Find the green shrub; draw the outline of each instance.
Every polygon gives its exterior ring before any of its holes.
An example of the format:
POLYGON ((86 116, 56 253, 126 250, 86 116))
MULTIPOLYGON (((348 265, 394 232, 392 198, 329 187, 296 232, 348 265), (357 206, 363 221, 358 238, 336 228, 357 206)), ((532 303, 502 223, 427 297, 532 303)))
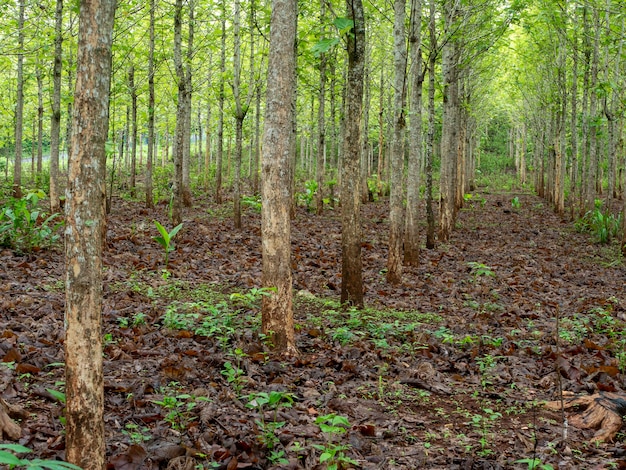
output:
POLYGON ((0 245, 26 252, 49 245, 56 241, 59 237, 56 232, 63 222, 52 223, 60 214, 53 214, 49 216, 38 208, 39 200, 46 195, 42 190, 29 191, 24 197, 17 199, 10 199, 6 205, 0 210, 0 245))

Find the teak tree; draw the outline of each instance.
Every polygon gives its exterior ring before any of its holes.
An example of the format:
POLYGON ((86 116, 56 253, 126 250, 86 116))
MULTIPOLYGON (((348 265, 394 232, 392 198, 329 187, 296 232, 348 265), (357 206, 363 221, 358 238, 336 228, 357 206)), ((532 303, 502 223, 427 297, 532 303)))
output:
POLYGON ((346 0, 347 16, 352 22, 351 31, 346 36, 348 59, 348 67, 346 89, 346 116, 344 124, 341 180, 342 220, 342 275, 341 302, 361 307, 363 306, 362 258, 361 253, 362 234, 360 214, 361 201, 359 185, 361 157, 361 123, 363 92, 365 46, 365 26, 362 0, 346 0))
POLYGON ((263 266, 262 281, 263 286, 270 289, 269 295, 263 297, 262 308, 262 331, 271 338, 275 347, 290 355, 297 354, 293 319, 290 210, 291 205, 290 182, 290 170, 295 136, 293 124, 294 98, 296 90, 295 75, 296 60, 294 47, 297 27, 297 0, 273 0, 272 6, 267 86, 266 116, 263 140, 262 171, 262 247, 263 266))
POLYGON ((66 211, 66 327, 65 350, 67 418, 66 455, 68 461, 86 470, 105 469, 104 402, 103 359, 101 324, 102 296, 102 255, 105 227, 105 182, 106 160, 105 146, 108 132, 108 113, 111 70, 111 49, 116 0, 83 0, 80 4, 78 56, 73 119, 72 142, 69 166, 66 211))

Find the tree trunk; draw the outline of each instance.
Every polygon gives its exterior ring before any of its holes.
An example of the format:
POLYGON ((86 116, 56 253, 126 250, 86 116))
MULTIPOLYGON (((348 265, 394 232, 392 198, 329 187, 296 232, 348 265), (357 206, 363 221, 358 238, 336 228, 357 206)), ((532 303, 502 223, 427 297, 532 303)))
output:
POLYGON ((430 46, 428 66, 429 85, 428 92, 428 130, 426 148, 426 160, 425 164, 426 186, 427 237, 426 242, 427 249, 435 249, 435 220, 433 210, 433 167, 434 138, 435 128, 435 70, 437 53, 438 49, 435 22, 435 0, 430 0, 429 5, 429 32, 430 46))
POLYGON ((18 27, 17 84, 17 89, 15 119, 15 155, 13 181, 13 198, 22 198, 22 191, 21 187, 22 179, 21 172, 22 174, 23 126, 24 90, 23 64, 24 58, 24 27, 25 5, 25 0, 19 0, 18 27))
POLYGON ((137 143, 137 91, 135 85, 135 70, 133 65, 131 64, 128 73, 128 83, 131 101, 131 128, 130 151, 130 194, 133 199, 136 195, 136 175, 137 169, 136 165, 137 143))
MULTIPOLYGON (((323 211, 323 190, 325 171, 325 158, 326 146, 325 137, 326 133, 325 112, 326 73, 327 57, 327 53, 321 53, 319 66, 320 76, 320 85, 318 96, 319 103, 318 112, 318 138, 316 166, 316 180, 317 184, 316 203, 316 211, 317 215, 321 215, 323 211)), ((325 0, 321 0, 320 23, 325 25, 325 0)))
POLYGON ((410 110, 410 119, 409 126, 410 138, 407 187, 407 198, 404 245, 404 262, 410 266, 419 266, 420 243, 419 238, 419 207, 420 167, 422 156, 422 86, 424 78, 422 67, 421 42, 422 0, 412 0, 411 5, 410 32, 409 39, 411 59, 411 67, 410 71, 411 89, 409 106, 410 110))
POLYGON ((194 41, 194 12, 195 4, 194 0, 188 0, 188 18, 189 22, 188 27, 188 36, 186 56, 186 70, 184 74, 185 88, 183 96, 184 110, 183 143, 182 166, 182 202, 185 207, 191 207, 192 203, 192 197, 190 184, 191 146, 192 97, 192 65, 194 41))
POLYGON ((186 108, 185 101, 187 81, 183 67, 181 46, 182 48, 182 16, 183 0, 176 0, 175 6, 174 23, 174 58, 176 77, 178 81, 178 95, 174 149, 174 153, 173 151, 175 171, 172 189, 173 193, 172 204, 172 220, 175 226, 182 223, 182 207, 183 203, 182 199, 183 185, 183 161, 185 130, 186 121, 185 116, 186 108))
POLYGON ((38 176, 37 180, 39 185, 40 181, 41 183, 43 152, 43 120, 44 116, 43 93, 43 83, 41 66, 38 62, 36 71, 37 89, 37 99, 38 103, 37 114, 37 154, 36 171, 38 176))
POLYGON ((293 124, 295 85, 295 72, 296 60, 294 46, 296 38, 297 10, 297 0, 272 0, 272 6, 267 84, 266 116, 264 128, 262 170, 262 253, 263 261, 262 286, 272 290, 262 301, 262 329, 265 335, 269 335, 275 347, 289 355, 297 354, 293 321, 292 290, 290 215, 291 198, 290 191, 290 172, 285 170, 291 165, 295 136, 293 124))
POLYGON ((156 0, 150 0, 150 7, 149 44, 148 71, 148 90, 149 94, 148 101, 148 143, 145 182, 146 197, 145 202, 147 208, 153 207, 153 167, 155 143, 155 96, 154 73, 155 26, 155 16, 156 0))
POLYGON ((351 33, 347 35, 348 67, 346 90, 346 116, 344 127, 342 161, 341 195, 342 207, 342 277, 341 302, 363 308, 363 291, 361 250, 362 232, 360 218, 360 200, 359 181, 361 158, 361 116, 363 96, 364 63, 365 49, 365 30, 363 6, 361 0, 346 0, 347 17, 353 20, 353 27, 351 33))
POLYGON ((101 320, 102 300, 102 253, 105 230, 105 203, 106 158, 105 147, 108 131, 108 112, 111 69, 111 51, 115 4, 115 0, 81 1, 80 10, 76 87, 74 98, 73 138, 68 177, 68 199, 66 205, 66 316, 65 358, 66 370, 66 456, 68 461, 86 470, 105 469, 104 397, 101 320))
POLYGON ((55 11, 55 24, 54 57, 52 76, 53 87, 51 125, 50 132, 50 207, 51 213, 56 213, 60 210, 59 187, 59 177, 58 173, 59 161, 61 109, 62 48, 63 8, 63 0, 57 0, 55 11))
POLYGON ((456 39, 451 37, 453 33, 457 14, 455 5, 448 1, 445 6, 445 19, 447 43, 443 46, 442 55, 442 66, 444 81, 443 112, 441 152, 439 225, 439 238, 442 242, 448 240, 454 227, 456 183, 455 176, 458 153, 458 109, 459 111, 457 52, 456 39))
POLYGON ((392 284, 401 283, 402 273, 403 211, 403 197, 404 193, 403 180, 405 141, 405 130, 406 124, 404 111, 405 105, 407 56, 405 34, 406 0, 394 0, 394 26, 393 31, 394 45, 394 126, 391 153, 390 198, 389 235, 389 245, 386 281, 392 284))
POLYGON ((216 178, 215 201, 218 205, 222 203, 222 175, 224 138, 223 134, 224 126, 224 111, 225 95, 224 91, 225 81, 226 61, 225 57, 226 49, 226 1, 222 0, 221 5, 221 24, 222 32, 221 39, 220 62, 220 72, 218 98, 218 114, 217 137, 216 162, 216 178))
POLYGON ((371 97, 371 89, 369 77, 369 59, 366 47, 366 52, 364 70, 364 99, 363 108, 362 131, 362 154, 360 182, 361 200, 363 204, 369 203, 369 193, 368 186, 369 168, 368 164, 369 154, 369 112, 371 97))

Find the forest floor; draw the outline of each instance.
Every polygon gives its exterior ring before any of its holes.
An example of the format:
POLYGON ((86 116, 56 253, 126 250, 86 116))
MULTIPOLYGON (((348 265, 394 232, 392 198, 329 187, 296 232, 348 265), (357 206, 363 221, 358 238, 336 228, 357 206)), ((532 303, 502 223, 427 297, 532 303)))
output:
MULTIPOLYGON (((365 310, 344 309, 339 305, 341 232, 338 209, 316 217, 300 207, 292 231, 297 344, 301 357, 286 361, 272 354, 260 330, 260 214, 248 208, 242 231, 233 230, 229 205, 198 204, 188 213, 165 273, 163 249, 151 238, 158 234, 152 220, 167 221, 167 206, 148 211, 139 203, 116 199, 108 223, 104 279, 104 352, 107 455, 110 469, 325 469, 329 463, 342 468, 383 469, 431 469, 626 468, 626 448, 621 431, 610 443, 594 443, 595 429, 579 429, 571 423, 580 410, 565 412, 570 421, 565 434, 561 412, 548 410, 543 403, 559 399, 559 387, 577 397, 607 392, 622 394, 626 386, 626 270, 615 245, 600 245, 557 216, 538 197, 522 192, 515 194, 474 194, 461 212, 451 241, 421 253, 421 266, 405 269, 403 285, 391 286, 385 282, 388 222, 386 201, 363 206, 365 310), (510 204, 517 195, 519 208, 510 204)), ((63 359, 64 264, 61 247, 23 255, 7 249, 0 251, 0 385, 1 397, 24 410, 20 443, 33 449, 37 458, 63 458, 64 438, 62 419, 63 359)))

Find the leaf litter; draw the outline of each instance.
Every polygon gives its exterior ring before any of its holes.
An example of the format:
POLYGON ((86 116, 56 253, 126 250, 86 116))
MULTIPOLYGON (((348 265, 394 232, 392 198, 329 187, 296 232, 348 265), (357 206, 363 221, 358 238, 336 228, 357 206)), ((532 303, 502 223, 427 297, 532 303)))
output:
MULTIPOLYGON (((402 284, 393 287, 385 282, 388 206, 381 202, 363 206, 363 269, 366 309, 359 311, 339 306, 341 234, 339 214, 329 210, 319 217, 300 208, 293 223, 292 239, 298 357, 287 360, 275 355, 260 332, 261 267, 259 214, 251 209, 245 214, 243 231, 235 231, 224 207, 198 206, 188 213, 165 271, 163 250, 154 242, 154 220, 166 220, 166 209, 145 210, 136 203, 118 200, 108 221, 103 314, 107 457, 109 468, 126 470, 168 468, 322 469, 333 462, 340 468, 396 468, 465 469, 528 468, 529 460, 560 468, 626 468, 626 452, 618 418, 586 419, 591 413, 570 403, 596 403, 599 395, 622 404, 626 382, 624 269, 615 246, 600 246, 551 213, 536 196, 519 194, 520 208, 508 211, 506 194, 485 194, 485 204, 462 209, 451 242, 421 253, 420 267, 406 267, 402 284), (573 396, 564 403, 569 423, 593 422, 589 430, 570 424, 564 433, 559 389, 573 396), (611 432, 602 429, 603 421, 612 424, 611 432)), ((64 264, 60 248, 23 256, 9 250, 0 251, 0 387, 6 411, 21 428, 19 439, 8 429, 8 437, 32 449, 36 458, 63 458, 63 354, 64 264)))

